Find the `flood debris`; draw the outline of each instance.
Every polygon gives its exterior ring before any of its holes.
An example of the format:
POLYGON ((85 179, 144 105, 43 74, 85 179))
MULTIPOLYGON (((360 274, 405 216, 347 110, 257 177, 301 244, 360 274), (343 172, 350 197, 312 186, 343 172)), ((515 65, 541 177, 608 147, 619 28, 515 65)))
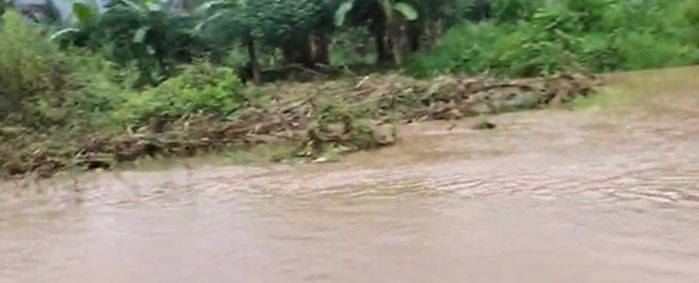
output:
MULTIPOLYGON (((60 128, 44 133, 36 133, 16 128, 0 127, 0 177, 23 175, 33 171, 43 178, 67 168, 80 168, 86 170, 114 168, 118 164, 131 162, 145 157, 178 156, 186 157, 231 147, 243 148, 261 144, 282 144, 296 146, 296 156, 319 162, 328 160, 327 153, 331 151, 339 154, 388 146, 396 142, 399 125, 428 120, 450 120, 536 108, 567 103, 576 97, 591 95, 599 82, 595 77, 579 74, 562 74, 546 78, 522 80, 498 80, 482 77, 446 76, 428 80, 417 80, 397 75, 380 75, 348 78, 323 82, 299 83, 285 83, 247 88, 248 96, 266 97, 263 103, 252 103, 229 115, 195 115, 145 124, 134 131, 95 131, 79 132, 60 128)), ((485 121, 473 128, 484 129, 495 129, 495 124, 485 121)))

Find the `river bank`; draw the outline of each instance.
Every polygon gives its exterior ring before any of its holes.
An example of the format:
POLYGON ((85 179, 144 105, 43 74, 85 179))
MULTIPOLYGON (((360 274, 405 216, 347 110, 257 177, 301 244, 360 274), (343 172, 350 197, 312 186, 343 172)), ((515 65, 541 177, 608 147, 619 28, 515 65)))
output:
POLYGON ((0 268, 4 272, 0 282, 232 282, 238 280, 264 282, 513 282, 549 283, 568 282, 690 282, 698 277, 699 228, 699 127, 699 67, 609 75, 604 91, 589 99, 579 99, 568 107, 506 113, 487 118, 499 126, 493 131, 476 131, 468 128, 475 118, 458 121, 432 121, 401 126, 401 142, 372 151, 361 151, 344 157, 343 162, 327 164, 252 166, 199 166, 156 171, 133 170, 82 174, 75 180, 44 179, 36 186, 19 187, 15 181, 0 189, 4 201, 0 203, 0 268))
POLYGON ((190 157, 225 150, 243 152, 261 145, 269 146, 261 158, 276 161, 301 160, 333 160, 346 153, 373 149, 393 144, 399 137, 400 125, 427 120, 450 120, 537 108, 567 103, 578 97, 592 94, 599 81, 595 78, 576 74, 563 74, 535 80, 499 80, 475 77, 441 77, 430 80, 418 80, 392 75, 377 75, 322 82, 272 84, 260 87, 247 87, 245 96, 256 98, 235 113, 211 115, 187 115, 175 119, 164 117, 152 117, 148 124, 136 129, 79 129, 67 127, 55 127, 41 133, 31 132, 21 128, 1 127, 3 141, 0 150, 0 176, 9 177, 33 174, 42 177, 49 177, 58 172, 69 170, 110 169, 147 158, 190 157))

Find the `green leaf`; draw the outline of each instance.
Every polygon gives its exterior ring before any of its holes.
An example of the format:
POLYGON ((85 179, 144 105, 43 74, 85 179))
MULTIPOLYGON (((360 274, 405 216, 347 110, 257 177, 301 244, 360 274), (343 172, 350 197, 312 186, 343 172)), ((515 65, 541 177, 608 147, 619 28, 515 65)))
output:
POLYGON ((142 0, 140 1, 146 5, 146 6, 149 5, 156 5, 161 4, 158 1, 154 0, 142 0))
POLYGON ((145 39, 145 37, 150 27, 146 26, 139 28, 134 35, 133 40, 134 43, 143 43, 145 39))
POLYGON ((416 9, 409 4, 408 4, 404 2, 399 2, 394 5, 394 9, 401 13, 406 19, 410 21, 415 20, 418 18, 418 13, 416 9))
POLYGON ((91 7, 84 3, 81 3, 77 2, 73 4, 73 12, 78 20, 81 24, 88 25, 95 22, 97 17, 97 14, 91 8, 91 7))
POLYGON ((73 27, 69 28, 66 28, 56 32, 51 35, 50 38, 51 41, 59 39, 70 34, 74 34, 80 32, 80 30, 76 28, 71 28, 73 27))
POLYGON ((201 32, 206 25, 225 14, 224 13, 220 11, 208 17, 200 22, 193 28, 192 33, 192 34, 196 35, 201 32))
POLYGON ((219 7, 225 7, 230 6, 230 1, 228 0, 212 0, 214 1, 209 1, 199 6, 195 9, 195 14, 205 14, 209 13, 209 11, 213 9, 217 9, 219 7))
POLYGON ((142 13, 146 13, 149 9, 147 5, 144 2, 138 1, 125 0, 121 0, 121 1, 129 6, 134 9, 142 13))
POLYGON ((335 25, 338 26, 342 26, 344 23, 347 13, 352 10, 354 2, 354 0, 350 0, 350 1, 345 2, 340 5, 335 14, 335 25))

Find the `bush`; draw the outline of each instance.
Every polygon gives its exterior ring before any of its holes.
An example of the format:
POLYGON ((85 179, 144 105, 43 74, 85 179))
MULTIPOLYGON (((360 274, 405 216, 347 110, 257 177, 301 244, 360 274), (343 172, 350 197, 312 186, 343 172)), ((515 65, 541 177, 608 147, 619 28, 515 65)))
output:
POLYGON ((549 73, 565 68, 574 67, 576 62, 572 57, 570 48, 574 46, 568 37, 553 34, 557 38, 552 38, 548 33, 534 29, 531 25, 526 23, 514 26, 508 25, 496 25, 489 23, 476 25, 470 24, 463 24, 450 30, 441 40, 435 49, 417 55, 411 59, 406 68, 408 74, 418 77, 425 77, 453 73, 478 74, 485 72, 498 76, 528 77, 549 73))
POLYGON ((75 87, 63 94, 61 109, 72 117, 71 122, 85 124, 90 126, 105 127, 113 124, 111 117, 105 114, 113 111, 123 102, 124 98, 140 92, 129 87, 139 78, 139 71, 135 66, 123 68, 91 52, 83 50, 70 50, 66 52, 66 60, 72 67, 73 72, 69 76, 71 82, 75 87))
POLYGON ((687 35, 693 43, 694 42, 699 47, 699 2, 692 0, 685 0, 682 5, 678 5, 678 10, 681 14, 683 20, 689 23, 689 27, 686 29, 687 35))
POLYGON ((3 16, 3 22, 0 28, 0 119, 6 123, 13 121, 20 123, 32 123, 39 122, 40 117, 36 117, 36 113, 25 112, 27 104, 34 102, 38 99, 44 99, 47 104, 54 105, 60 103, 60 93, 68 87, 68 79, 66 75, 69 71, 65 63, 64 56, 59 52, 58 47, 48 41, 41 31, 25 24, 20 15, 12 11, 8 11, 3 16))
POLYGON ((698 6, 696 1, 687 0, 681 9, 673 5, 650 2, 634 2, 595 0, 561 2, 556 5, 541 6, 529 17, 529 7, 520 7, 517 0, 508 1, 504 0, 500 2, 516 6, 502 6, 510 10, 501 13, 516 14, 519 22, 511 23, 497 17, 495 22, 475 25, 470 23, 464 23, 449 30, 433 50, 417 54, 408 62, 405 72, 418 78, 451 73, 479 74, 485 72, 500 76, 530 77, 544 75, 569 69, 585 69, 596 72, 666 67, 699 63, 699 21, 692 23, 694 13, 691 7, 698 6))
POLYGON ((198 63, 185 66, 180 74, 169 79, 158 86, 139 92, 127 92, 112 114, 112 118, 120 123, 128 125, 134 125, 146 122, 151 118, 160 117, 177 118, 192 114, 219 114, 223 115, 233 112, 238 109, 245 99, 241 93, 242 84, 231 68, 217 67, 207 63, 198 63))
POLYGON ((647 32, 637 32, 635 33, 630 33, 622 37, 623 44, 621 47, 623 55, 626 59, 626 63, 621 65, 619 69, 626 70, 633 70, 653 68, 682 66, 699 62, 699 45, 692 45, 672 38, 660 37, 655 34, 647 32))
POLYGON ((44 129, 54 127, 70 126, 70 132, 79 128, 85 130, 115 126, 136 125, 155 117, 170 117, 175 118, 191 115, 212 113, 223 114, 235 111, 244 100, 241 94, 242 84, 232 69, 214 66, 207 63, 184 65, 176 71, 174 76, 155 87, 139 90, 130 88, 142 75, 139 65, 126 66, 112 62, 89 51, 77 49, 60 49, 58 45, 48 40, 42 31, 24 23, 20 15, 13 12, 7 12, 0 30, 0 109, 1 124, 44 129))

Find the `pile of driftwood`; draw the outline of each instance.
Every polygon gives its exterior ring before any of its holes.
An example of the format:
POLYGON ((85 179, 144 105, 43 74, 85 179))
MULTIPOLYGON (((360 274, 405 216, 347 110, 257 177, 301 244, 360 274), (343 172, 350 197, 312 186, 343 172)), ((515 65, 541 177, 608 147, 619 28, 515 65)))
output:
POLYGON ((0 150, 0 175, 17 175, 35 171, 47 176, 66 167, 109 168, 116 164, 131 161, 148 156, 191 156, 203 151, 213 151, 232 146, 248 146, 263 143, 283 143, 298 146, 300 156, 314 156, 330 145, 348 151, 367 149, 391 144, 396 137, 378 129, 382 125, 393 125, 426 120, 453 119, 527 109, 568 102, 578 96, 591 95, 598 81, 593 77, 577 74, 563 74, 549 78, 505 81, 475 77, 441 77, 430 80, 418 80, 394 75, 359 77, 324 82, 281 84, 247 88, 249 97, 266 98, 264 103, 250 103, 231 115, 219 115, 180 117, 175 119, 153 118, 151 123, 135 131, 101 133, 97 130, 93 136, 75 136, 62 147, 49 146, 52 142, 48 136, 20 146, 23 150, 9 150, 15 145, 0 150))

